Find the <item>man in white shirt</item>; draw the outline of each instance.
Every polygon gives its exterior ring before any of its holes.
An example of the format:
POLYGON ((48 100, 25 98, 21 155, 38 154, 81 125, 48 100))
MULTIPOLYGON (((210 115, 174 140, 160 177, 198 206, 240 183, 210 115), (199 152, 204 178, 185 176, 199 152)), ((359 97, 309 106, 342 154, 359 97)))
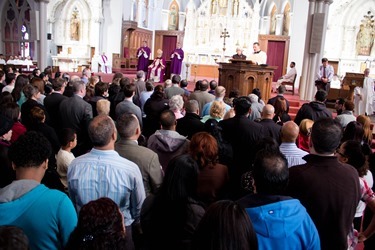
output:
POLYGON ((255 42, 254 44, 253 42, 253 48, 254 52, 249 56, 249 60, 250 60, 257 64, 257 65, 266 64, 267 62, 267 54, 263 51, 261 51, 260 47, 259 42, 255 42))
POLYGON ((306 162, 303 158, 304 156, 308 154, 308 152, 304 151, 303 150, 298 148, 296 144, 296 140, 299 134, 299 126, 295 123, 292 121, 288 121, 282 126, 281 131, 281 139, 280 150, 285 156, 288 162, 288 166, 290 169, 290 167, 306 163, 306 162))
POLYGON ((322 65, 320 65, 319 70, 316 76, 315 86, 317 87, 317 90, 323 89, 324 90, 328 93, 327 94, 329 93, 330 85, 330 81, 331 83, 334 74, 334 70, 333 66, 329 65, 329 62, 327 58, 322 58, 322 65))
POLYGON ((372 115, 373 113, 373 107, 374 85, 374 80, 370 77, 369 76, 370 72, 370 68, 366 68, 364 72, 365 78, 363 83, 363 87, 355 87, 354 92, 355 114, 356 115, 364 115, 362 114, 372 115))
POLYGON ((284 76, 280 77, 281 78, 277 81, 276 88, 278 88, 281 84, 283 82, 293 82, 296 76, 297 72, 295 68, 295 62, 291 62, 290 65, 290 70, 284 76))

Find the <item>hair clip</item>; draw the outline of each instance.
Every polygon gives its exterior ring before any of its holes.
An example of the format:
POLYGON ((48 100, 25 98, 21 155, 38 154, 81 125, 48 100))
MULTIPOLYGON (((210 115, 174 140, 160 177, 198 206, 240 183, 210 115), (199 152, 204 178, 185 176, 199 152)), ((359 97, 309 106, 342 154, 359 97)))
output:
POLYGON ((92 241, 94 237, 92 236, 94 235, 89 234, 88 235, 84 235, 83 240, 83 242, 92 241))

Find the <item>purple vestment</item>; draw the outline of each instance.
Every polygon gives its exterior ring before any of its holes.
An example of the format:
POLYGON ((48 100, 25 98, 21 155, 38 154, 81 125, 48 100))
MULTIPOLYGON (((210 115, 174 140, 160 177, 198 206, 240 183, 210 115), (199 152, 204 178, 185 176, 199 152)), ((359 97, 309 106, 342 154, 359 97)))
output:
POLYGON ((171 67, 170 71, 172 74, 176 74, 180 75, 181 74, 181 70, 182 62, 184 58, 184 51, 180 48, 181 49, 176 48, 173 52, 171 56, 171 67), (178 55, 174 54, 177 53, 178 55))
POLYGON ((141 47, 137 50, 137 54, 136 55, 138 59, 137 71, 141 70, 145 72, 147 72, 148 68, 149 60, 151 53, 151 49, 148 47, 141 47))

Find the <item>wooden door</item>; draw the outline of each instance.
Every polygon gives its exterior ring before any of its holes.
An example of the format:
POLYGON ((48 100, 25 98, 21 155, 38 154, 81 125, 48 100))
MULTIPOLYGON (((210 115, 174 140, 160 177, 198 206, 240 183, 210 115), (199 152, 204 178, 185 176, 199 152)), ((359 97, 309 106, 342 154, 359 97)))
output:
POLYGON ((276 82, 283 74, 284 57, 285 51, 285 45, 286 45, 285 41, 268 41, 267 56, 267 64, 272 66, 276 66, 278 67, 274 72, 273 81, 276 82))

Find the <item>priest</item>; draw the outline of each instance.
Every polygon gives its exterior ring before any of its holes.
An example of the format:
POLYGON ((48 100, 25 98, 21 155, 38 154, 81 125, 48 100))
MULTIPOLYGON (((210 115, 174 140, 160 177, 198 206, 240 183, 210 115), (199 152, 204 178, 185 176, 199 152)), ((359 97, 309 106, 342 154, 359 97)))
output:
POLYGON ((147 41, 143 41, 143 46, 139 48, 138 47, 137 54, 138 62, 137 67, 137 71, 141 70, 145 72, 145 74, 146 74, 148 70, 149 60, 151 54, 151 50, 148 46, 147 41))
POLYGON ((184 52, 181 48, 181 44, 179 42, 176 44, 176 48, 171 55, 171 77, 176 74, 179 75, 181 74, 182 62, 184 58, 184 52))

